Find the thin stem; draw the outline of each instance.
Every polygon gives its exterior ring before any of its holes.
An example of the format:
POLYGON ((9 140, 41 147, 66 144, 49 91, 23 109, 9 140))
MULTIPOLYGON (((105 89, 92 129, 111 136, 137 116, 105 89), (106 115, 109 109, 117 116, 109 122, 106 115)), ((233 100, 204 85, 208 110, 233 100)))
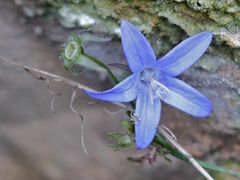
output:
MULTIPOLYGON (((52 73, 45 71, 34 68, 28 66, 22 65, 6 58, 0 56, 0 60, 4 61, 11 64, 21 68, 25 70, 25 71, 29 73, 33 72, 38 73, 42 75, 46 76, 50 78, 54 81, 58 82, 62 82, 69 85, 73 87, 75 87, 81 90, 83 90, 98 91, 96 90, 78 82, 73 81, 69 79, 52 73)), ((116 102, 111 102, 114 104, 118 106, 126 109, 128 107, 125 104, 116 102)), ((45 80, 47 78, 42 77, 38 79, 43 79, 45 80)))
MULTIPOLYGON (((158 129, 159 133, 161 133, 174 147, 187 157, 188 161, 204 176, 207 180, 214 180, 202 166, 194 159, 192 155, 187 152, 180 144, 176 142, 174 138, 170 135, 169 135, 168 131, 165 130, 165 128, 161 127, 158 129)), ((173 134, 172 132, 171 134, 173 134)))
POLYGON ((101 61, 94 57, 87 54, 83 53, 83 55, 87 56, 87 57, 93 61, 95 61, 93 62, 99 65, 99 66, 106 70, 109 76, 115 84, 118 84, 119 82, 115 75, 114 75, 110 69, 110 67, 109 69, 107 65, 106 65, 101 61))
MULTIPOLYGON (((177 149, 171 146, 164 138, 164 137, 172 142, 177 142, 173 139, 171 141, 172 137, 166 133, 169 137, 168 139, 163 133, 167 130, 163 131, 160 127, 159 133, 156 134, 154 141, 168 150, 170 154, 179 159, 190 162, 196 166, 196 163, 199 168, 199 165, 205 168, 206 169, 226 174, 237 177, 240 177, 240 173, 239 173, 235 171, 226 169, 222 167, 202 161, 198 160, 194 160, 194 159, 190 161, 189 157, 192 157, 182 148, 184 152, 180 151, 181 148, 177 149)), ((96 91, 96 90, 89 87, 80 83, 76 82, 64 77, 41 70, 27 66, 22 65, 15 62, 4 57, 0 56, 0 60, 4 61, 5 62, 16 66, 21 68, 36 78, 40 80, 47 80, 46 77, 50 78, 53 81, 58 82, 62 82, 75 88, 82 90, 87 90, 96 91), (36 77, 37 76, 33 73, 37 73, 41 75, 42 76, 36 77)), ((112 103, 118 106, 127 110, 129 108, 126 104, 113 102, 112 103)), ((132 101, 132 107, 134 108, 135 105, 132 101)), ((201 170, 201 173, 205 172, 201 170)), ((176 145, 171 144, 174 146, 176 145)))

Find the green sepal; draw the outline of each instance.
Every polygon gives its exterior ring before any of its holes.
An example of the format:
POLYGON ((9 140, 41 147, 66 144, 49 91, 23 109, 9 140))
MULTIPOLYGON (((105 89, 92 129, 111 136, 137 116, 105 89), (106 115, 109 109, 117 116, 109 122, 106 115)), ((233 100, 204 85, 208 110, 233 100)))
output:
MULTIPOLYGON (((69 71, 73 72, 73 68, 74 66, 78 66, 90 69, 91 70, 98 71, 100 72, 105 71, 113 82, 116 84, 120 82, 118 80, 116 77, 112 72, 109 67, 100 60, 84 52, 84 48, 83 44, 86 40, 86 38, 83 38, 85 34, 79 36, 76 34, 72 33, 69 38, 67 42, 61 50, 60 52, 60 56, 63 61, 64 67, 69 71)), ((77 74, 77 72, 74 73, 77 74)))
POLYGON ((108 135, 110 138, 110 139, 114 141, 112 145, 111 143, 111 147, 115 150, 113 151, 117 151, 133 147, 134 143, 132 136, 131 136, 128 134, 113 132, 115 133, 108 133, 108 135))

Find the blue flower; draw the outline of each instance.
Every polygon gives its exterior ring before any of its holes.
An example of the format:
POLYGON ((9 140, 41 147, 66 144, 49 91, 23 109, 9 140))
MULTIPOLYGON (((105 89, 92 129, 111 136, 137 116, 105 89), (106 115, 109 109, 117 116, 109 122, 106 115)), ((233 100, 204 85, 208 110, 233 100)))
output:
POLYGON ((116 102, 129 102, 136 99, 136 106, 135 113, 137 120, 135 124, 135 141, 138 149, 144 149, 151 143, 155 135, 160 120, 161 106, 161 100, 166 103, 175 107, 195 117, 205 117, 209 115, 211 111, 211 102, 199 92, 179 79, 175 78, 187 69, 200 58, 207 49, 212 39, 212 32, 203 32, 196 34, 185 40, 178 45, 163 57, 157 60, 153 50, 149 43, 139 30, 126 20, 122 20, 121 25, 121 33, 123 49, 128 62, 129 67, 133 74, 128 77, 111 89, 103 92, 99 92, 85 91, 90 96, 102 100, 116 102))

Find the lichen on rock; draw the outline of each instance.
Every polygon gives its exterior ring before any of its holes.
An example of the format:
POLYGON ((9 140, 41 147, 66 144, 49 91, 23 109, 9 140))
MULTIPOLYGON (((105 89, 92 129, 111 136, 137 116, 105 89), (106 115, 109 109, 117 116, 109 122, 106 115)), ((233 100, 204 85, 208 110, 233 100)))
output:
POLYGON ((85 27, 94 24, 99 27, 100 30, 111 34, 119 34, 119 29, 118 25, 120 19, 128 19, 140 28, 148 37, 156 42, 156 44, 164 44, 162 50, 156 45, 156 50, 159 54, 163 54, 168 51, 171 47, 179 42, 188 35, 191 35, 201 31, 209 31, 213 32, 215 36, 214 41, 215 45, 219 48, 223 45, 227 44, 229 51, 233 51, 233 60, 240 62, 239 58, 240 38, 240 2, 236 0, 187 0, 172 0, 168 1, 158 0, 153 0, 149 1, 145 0, 117 0, 119 1, 111 0, 75 0, 61 1, 61 6, 55 6, 52 0, 47 1, 59 9, 60 18, 59 18, 63 25, 67 26, 83 26, 85 27), (78 18, 70 18, 72 13, 73 17, 75 12, 75 16, 79 14, 78 18), (78 23, 72 21, 73 19, 77 20, 78 23), (67 12, 63 10, 68 8, 67 12), (87 24, 87 19, 90 19, 87 24))
MULTIPOLYGON (((141 29, 152 43, 155 50, 159 56, 163 55, 175 45, 187 37, 201 31, 211 31, 215 36, 208 54, 204 56, 200 62, 195 65, 196 69, 199 68, 203 71, 208 72, 208 74, 202 73, 191 73, 193 84, 199 79, 209 79, 204 82, 200 82, 200 88, 207 89, 213 101, 217 102, 216 105, 220 101, 219 97, 211 96, 218 90, 222 94, 224 106, 216 106, 217 111, 221 112, 224 109, 226 117, 234 121, 230 121, 237 126, 236 119, 238 112, 234 113, 239 107, 234 105, 232 99, 236 101, 240 101, 239 91, 240 87, 237 76, 239 69, 235 63, 240 63, 240 2, 236 0, 170 0, 170 1, 156 0, 83 0, 76 2, 70 1, 65 1, 62 5, 57 7, 59 11, 64 8, 72 9, 72 13, 81 13, 91 17, 94 21, 94 26, 98 31, 102 31, 111 34, 115 34, 119 35, 119 27, 120 19, 128 19, 141 29)), ((215 111, 217 119, 223 119, 220 121, 228 127, 229 123, 225 123, 224 118, 221 118, 221 113, 215 111)), ((59 20, 70 21, 72 18, 68 18, 69 12, 65 17, 62 13, 59 20)))
MULTIPOLYGON (((240 96, 240 73, 239 65, 240 63, 240 0, 171 0, 167 1, 163 0, 72 0, 44 0, 51 12, 55 12, 54 16, 57 17, 63 26, 68 27, 77 27, 90 28, 97 32, 103 32, 113 35, 120 35, 119 27, 120 19, 127 19, 136 25, 147 36, 159 57, 163 55, 180 42, 189 36, 201 31, 210 31, 214 33, 214 38, 209 49, 207 54, 189 71, 184 74, 182 78, 198 88, 211 99, 214 105, 214 114, 212 118, 218 120, 213 123, 213 129, 227 133, 226 129, 235 127, 240 129, 240 112, 239 108, 240 96), (221 127, 228 127, 224 129, 221 127)), ((122 54, 121 49, 118 54, 122 54)))

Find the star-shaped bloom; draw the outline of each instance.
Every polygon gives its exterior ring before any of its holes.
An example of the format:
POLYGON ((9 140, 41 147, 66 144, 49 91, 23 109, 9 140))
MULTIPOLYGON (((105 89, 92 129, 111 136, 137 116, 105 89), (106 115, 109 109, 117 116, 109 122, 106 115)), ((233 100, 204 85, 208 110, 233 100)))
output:
POLYGON ((114 102, 129 102, 136 99, 136 104, 135 113, 137 120, 135 124, 135 141, 138 149, 144 149, 151 143, 155 135, 160 120, 161 106, 161 101, 162 101, 183 111, 195 117, 205 117, 209 115, 211 111, 211 102, 199 92, 179 79, 175 78, 187 69, 200 58, 207 49, 212 39, 212 32, 202 32, 194 35, 182 42, 164 56, 158 60, 157 59, 152 48, 147 40, 139 30, 126 20, 122 20, 121 25, 121 34, 122 44, 126 58, 127 58, 129 67, 132 72, 132 74, 124 80, 111 89, 103 92, 99 92, 85 91, 90 96, 102 100, 114 102))

